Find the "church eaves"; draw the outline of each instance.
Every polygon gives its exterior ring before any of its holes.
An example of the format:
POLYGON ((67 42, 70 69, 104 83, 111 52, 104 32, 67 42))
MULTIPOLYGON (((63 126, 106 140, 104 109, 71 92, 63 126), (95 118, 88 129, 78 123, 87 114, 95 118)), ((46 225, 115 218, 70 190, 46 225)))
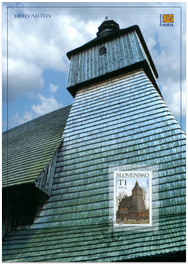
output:
POLYGON ((64 128, 71 106, 67 106, 40 117, 21 125, 9 130, 8 132, 4 132, 2 138, 3 139, 2 146, 2 176, 3 198, 3 237, 8 229, 10 231, 18 226, 17 225, 31 224, 33 221, 37 211, 37 207, 50 197, 55 169, 58 151, 62 143, 62 135, 64 128), (8 220, 7 217, 7 209, 8 211, 8 220))

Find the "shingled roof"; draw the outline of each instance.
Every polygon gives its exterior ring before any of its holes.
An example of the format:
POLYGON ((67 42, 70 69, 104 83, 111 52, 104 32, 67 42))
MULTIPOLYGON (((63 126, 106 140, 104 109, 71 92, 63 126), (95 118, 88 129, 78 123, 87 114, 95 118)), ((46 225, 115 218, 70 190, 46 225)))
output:
POLYGON ((2 187, 7 187, 7 182, 9 187, 22 184, 33 182, 43 171, 45 167, 49 162, 55 152, 62 141, 62 136, 65 125, 71 106, 67 106, 42 116, 9 130, 2 134, 2 187), (8 160, 8 166, 6 165, 8 160))
POLYGON ((125 197, 125 198, 121 200, 119 207, 119 209, 122 208, 129 208, 131 204, 132 198, 132 196, 127 196, 129 197, 125 197))
POLYGON ((12 230, 21 225, 32 224, 38 209, 44 202, 50 196, 51 192, 58 150, 62 143, 62 135, 71 106, 67 106, 35 119, 3 133, 3 147, 2 162, 3 166, 2 177, 2 184, 3 190, 2 194, 3 198, 3 236, 5 236, 7 232, 12 230))

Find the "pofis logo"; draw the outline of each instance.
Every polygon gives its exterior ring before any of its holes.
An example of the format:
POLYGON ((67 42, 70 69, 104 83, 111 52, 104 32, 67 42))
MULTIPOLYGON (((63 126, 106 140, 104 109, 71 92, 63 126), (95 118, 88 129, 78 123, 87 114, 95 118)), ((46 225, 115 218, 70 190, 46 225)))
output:
POLYGON ((173 23, 174 20, 173 15, 174 14, 163 14, 163 23, 173 23))
POLYGON ((174 27, 174 15, 172 14, 160 14, 160 26, 163 27, 174 27))

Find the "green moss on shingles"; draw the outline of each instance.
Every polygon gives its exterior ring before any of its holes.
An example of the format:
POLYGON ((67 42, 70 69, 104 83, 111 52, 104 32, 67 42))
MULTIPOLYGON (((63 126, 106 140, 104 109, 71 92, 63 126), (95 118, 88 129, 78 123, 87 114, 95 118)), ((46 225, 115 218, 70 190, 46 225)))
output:
MULTIPOLYGON (((67 117, 71 106, 67 106, 35 119, 24 124, 14 128, 8 131, 8 141, 9 145, 8 152, 9 155, 8 160, 8 172, 9 186, 22 183, 31 182, 42 172, 43 168, 47 165, 60 143, 67 117)), ((3 161, 3 187, 7 187, 7 157, 3 161)), ((3 155, 6 156, 7 144, 7 132, 3 132, 3 155)))

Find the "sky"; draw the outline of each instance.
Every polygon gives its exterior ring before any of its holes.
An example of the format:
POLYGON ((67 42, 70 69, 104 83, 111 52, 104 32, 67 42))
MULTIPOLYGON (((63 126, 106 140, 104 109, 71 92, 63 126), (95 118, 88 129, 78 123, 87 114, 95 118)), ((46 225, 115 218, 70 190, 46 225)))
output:
POLYGON ((185 116, 186 114, 186 92, 185 77, 186 73, 185 54, 185 45, 186 41, 185 30, 185 3, 163 2, 138 3, 132 2, 113 2, 107 3, 77 2, 73 3, 69 2, 59 2, 55 3, 45 2, 21 2, 17 3, 5 2, 2 5, 2 132, 26 122, 52 111, 72 103, 73 99, 66 88, 67 77, 69 68, 69 61, 66 55, 67 52, 78 47, 95 38, 98 28, 107 16, 117 22, 121 29, 135 25, 139 26, 157 70, 159 77, 157 81, 165 101, 170 110, 184 131, 186 126, 185 116), (160 27, 160 14, 174 14, 174 20, 173 27, 160 27), (22 18, 17 17, 19 14, 26 15, 22 18), (38 15, 37 19, 34 15, 38 15))

